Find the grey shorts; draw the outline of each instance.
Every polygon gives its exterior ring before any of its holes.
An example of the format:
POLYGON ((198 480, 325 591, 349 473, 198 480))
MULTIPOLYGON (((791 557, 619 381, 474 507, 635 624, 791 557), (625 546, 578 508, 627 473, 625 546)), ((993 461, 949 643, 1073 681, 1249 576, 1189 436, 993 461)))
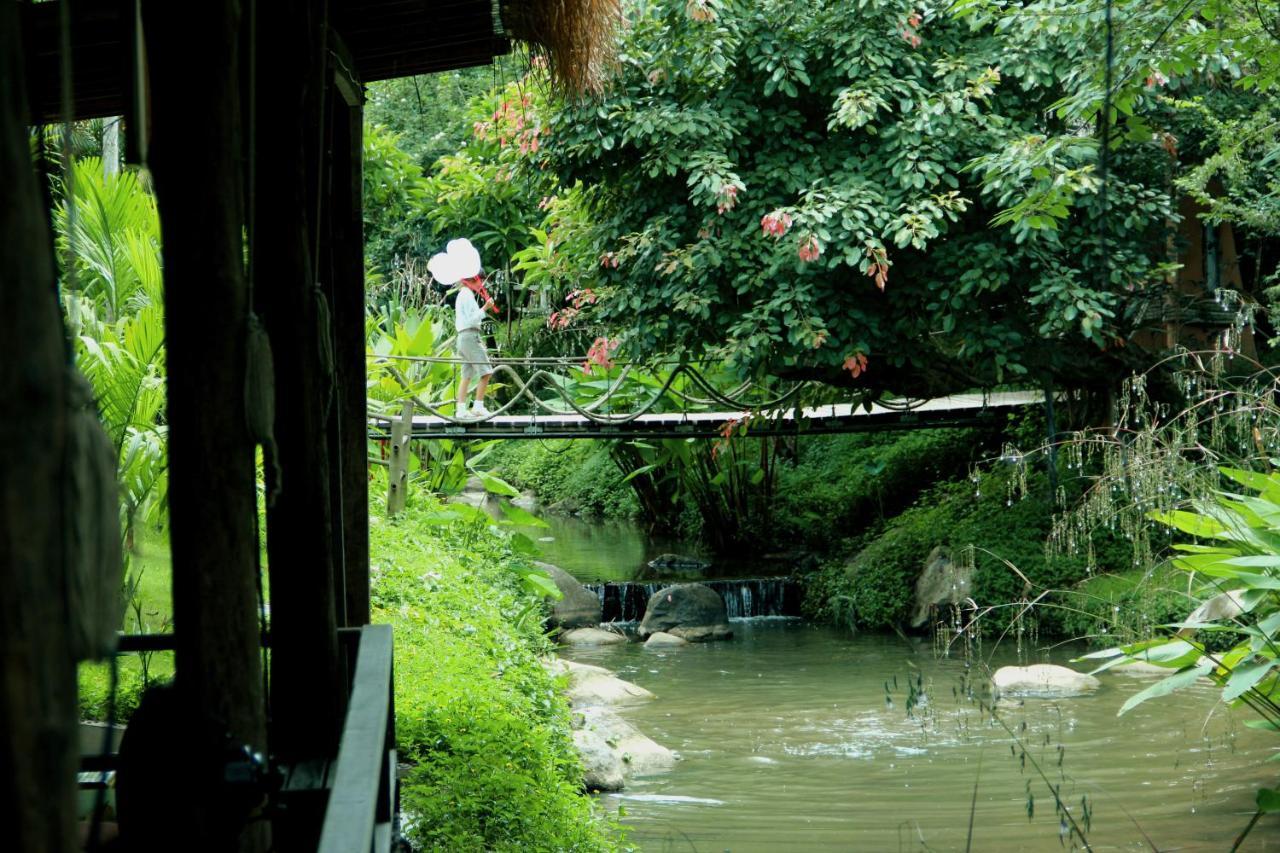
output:
POLYGON ((457 354, 461 362, 461 377, 468 381, 491 374, 495 371, 488 355, 480 331, 468 329, 457 333, 457 354))

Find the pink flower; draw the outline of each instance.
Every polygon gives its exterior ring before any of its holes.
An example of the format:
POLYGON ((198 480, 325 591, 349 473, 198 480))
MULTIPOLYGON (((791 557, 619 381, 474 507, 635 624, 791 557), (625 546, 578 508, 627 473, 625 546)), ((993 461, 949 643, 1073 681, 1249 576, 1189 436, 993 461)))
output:
POLYGON ((843 369, 848 370, 855 379, 868 370, 868 360, 866 355, 860 352, 856 352, 855 354, 846 358, 843 364, 843 369))
POLYGON ((790 215, 781 211, 774 211, 765 215, 761 220, 762 233, 765 235, 771 235, 775 237, 779 237, 785 234, 790 228, 793 221, 790 215))
POLYGON ((725 184, 719 191, 718 196, 717 213, 722 215, 733 208, 736 204, 739 191, 737 187, 731 184, 725 184))
POLYGON ((582 367, 583 373, 589 374, 598 366, 607 370, 613 367, 614 363, 611 358, 612 353, 616 350, 619 344, 618 340, 601 336, 596 338, 588 350, 587 358, 582 367))
POLYGON ((821 245, 815 236, 810 235, 802 241, 797 251, 798 256, 801 261, 807 263, 816 260, 822 253, 821 245))

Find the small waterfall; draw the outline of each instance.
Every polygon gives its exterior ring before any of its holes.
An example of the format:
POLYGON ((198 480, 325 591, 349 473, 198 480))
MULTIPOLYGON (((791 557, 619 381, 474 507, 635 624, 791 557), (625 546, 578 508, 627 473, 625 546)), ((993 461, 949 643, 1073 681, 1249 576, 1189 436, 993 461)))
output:
MULTIPOLYGON (((729 618, 747 618, 767 616, 800 616, 801 595, 800 583, 790 578, 754 578, 734 580, 708 580, 700 582, 718 593, 724 601, 729 618)), ((672 585, 672 582, 610 582, 585 584, 586 588, 594 592, 601 601, 603 622, 637 622, 642 619, 649 599, 658 591, 672 585)))

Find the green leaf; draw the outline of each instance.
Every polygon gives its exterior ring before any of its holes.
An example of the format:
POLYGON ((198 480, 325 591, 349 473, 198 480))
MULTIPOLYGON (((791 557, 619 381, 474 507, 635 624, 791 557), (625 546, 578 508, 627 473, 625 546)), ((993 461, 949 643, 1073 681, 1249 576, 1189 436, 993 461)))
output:
POLYGON ((562 593, 548 574, 539 569, 533 568, 521 573, 521 579, 526 588, 535 593, 557 600, 563 597, 562 593))
POLYGON ((510 540, 511 546, 513 551, 519 554, 536 557, 542 555, 535 542, 528 536, 522 533, 516 532, 511 535, 510 540))
POLYGON ((547 522, 518 506, 505 501, 499 504, 500 509, 510 522, 519 525, 531 527, 545 528, 549 527, 547 522))
POLYGON ((518 489, 496 476, 486 472, 476 471, 476 475, 478 476, 487 492, 494 494, 512 497, 519 497, 520 493, 518 489))
POLYGON ((1272 813, 1280 811, 1280 789, 1260 788, 1256 795, 1256 802, 1258 810, 1263 813, 1272 813))
POLYGON ((1277 663, 1272 659, 1243 666, 1237 666, 1233 671, 1222 691, 1222 700, 1228 702, 1236 699, 1260 682, 1277 663))
POLYGON ((1227 527, 1214 519, 1195 513, 1178 510, 1166 512, 1153 512, 1148 515, 1151 519, 1184 532, 1195 536, 1209 538, 1227 531, 1227 527))
POLYGON ((1123 715, 1136 706, 1150 699, 1166 696, 1175 690, 1183 688, 1192 684, 1199 678, 1209 673, 1214 667, 1213 662, 1205 662, 1179 672, 1153 684, 1128 699, 1119 710, 1117 716, 1123 715))

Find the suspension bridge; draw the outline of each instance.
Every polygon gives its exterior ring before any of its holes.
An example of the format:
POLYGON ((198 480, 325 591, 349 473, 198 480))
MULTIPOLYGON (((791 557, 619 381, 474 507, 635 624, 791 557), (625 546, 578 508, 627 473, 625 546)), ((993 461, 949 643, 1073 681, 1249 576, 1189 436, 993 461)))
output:
MULTIPOLYGON (((493 388, 501 390, 487 399, 494 409, 483 418, 458 417, 450 400, 432 401, 408 392, 398 409, 370 416, 370 438, 387 439, 400 430, 406 438, 525 439, 650 438, 720 438, 732 433, 759 436, 845 433, 878 430, 975 426, 992 423, 1002 413, 1045 403, 1043 391, 1016 391, 965 393, 929 399, 887 399, 868 404, 847 403, 797 404, 803 390, 814 383, 797 383, 782 387, 763 387, 744 381, 724 390, 715 376, 693 365, 679 364, 657 374, 639 365, 612 365, 602 377, 586 372, 581 359, 494 359, 493 388)), ((381 358, 408 391, 414 384, 392 361, 457 371, 463 362, 447 358, 381 358)))

